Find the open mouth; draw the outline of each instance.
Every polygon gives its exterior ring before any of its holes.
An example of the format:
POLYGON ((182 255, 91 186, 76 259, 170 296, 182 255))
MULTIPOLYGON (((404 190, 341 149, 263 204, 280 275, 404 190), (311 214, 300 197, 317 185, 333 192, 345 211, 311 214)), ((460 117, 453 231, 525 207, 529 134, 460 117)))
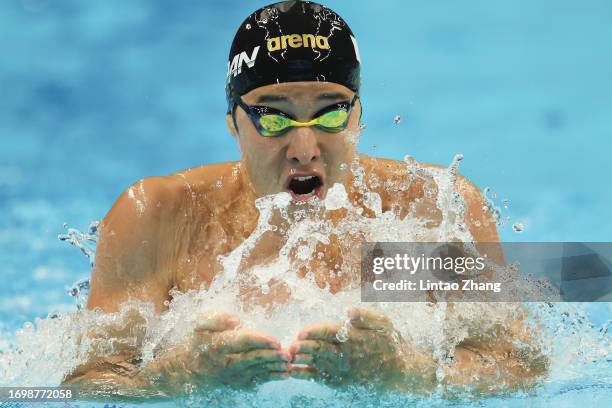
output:
POLYGON ((287 188, 292 195, 294 199, 300 201, 307 200, 314 195, 321 197, 323 183, 320 176, 313 174, 308 175, 296 175, 292 176, 287 187, 287 188))

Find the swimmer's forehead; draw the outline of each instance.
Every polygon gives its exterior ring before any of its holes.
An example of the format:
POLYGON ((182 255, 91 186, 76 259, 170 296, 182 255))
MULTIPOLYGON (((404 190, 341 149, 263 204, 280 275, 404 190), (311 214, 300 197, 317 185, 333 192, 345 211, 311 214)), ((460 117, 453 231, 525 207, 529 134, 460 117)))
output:
POLYGON ((309 102, 332 102, 350 100, 354 95, 353 91, 339 84, 323 82, 292 82, 286 83, 269 85, 257 88, 244 95, 243 100, 249 104, 270 103, 274 102, 294 104, 309 102))

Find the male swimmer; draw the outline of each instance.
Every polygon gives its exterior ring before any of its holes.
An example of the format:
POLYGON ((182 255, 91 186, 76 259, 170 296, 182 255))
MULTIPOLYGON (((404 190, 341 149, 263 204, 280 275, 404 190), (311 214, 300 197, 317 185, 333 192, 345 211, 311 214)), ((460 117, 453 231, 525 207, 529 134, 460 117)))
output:
MULTIPOLYGON (((305 1, 284 1, 255 10, 240 26, 232 44, 228 64, 226 90, 228 105, 226 125, 240 148, 240 162, 206 165, 162 177, 151 177, 135 183, 116 202, 102 222, 87 308, 109 313, 118 311, 122 303, 133 298, 152 302, 160 313, 166 310, 172 287, 183 292, 209 286, 223 270, 217 259, 238 247, 254 230, 259 215, 255 199, 284 191, 291 195, 293 208, 309 200, 323 200, 334 183, 343 183, 354 206, 363 206, 363 193, 352 187, 354 175, 341 167, 357 160, 366 173, 382 180, 408 181, 404 163, 358 155, 354 135, 359 134, 362 109, 360 94, 360 57, 356 39, 345 21, 328 7, 305 1), (217 180, 223 180, 223 188, 216 187, 217 180)), ((78 367, 64 379, 64 383, 91 390, 103 383, 106 390, 161 390, 168 395, 180 392, 185 381, 205 387, 229 386, 247 388, 267 381, 289 377, 308 378, 333 386, 372 385, 381 390, 426 391, 436 387, 436 363, 432 357, 419 354, 399 336, 388 316, 363 308, 349 310, 350 326, 347 341, 340 343, 336 336, 341 324, 319 324, 303 328, 289 349, 283 349, 279 341, 269 334, 240 328, 249 324, 230 314, 218 313, 205 320, 195 329, 191 342, 142 367, 138 355, 113 355, 78 367)), ((502 371, 516 382, 525 381, 542 371, 522 362, 513 351, 512 340, 493 335, 488 343, 475 339, 458 344, 447 382, 467 386, 477 377, 484 389, 499 380, 502 371)), ((498 242, 497 227, 484 207, 480 191, 460 176, 457 186, 467 205, 466 223, 476 242, 498 242)), ((382 197, 382 210, 396 209, 401 215, 415 210, 414 205, 424 194, 423 182, 414 181, 406 191, 387 192, 382 186, 368 186, 382 197)), ((334 293, 344 290, 345 282, 322 268, 316 274, 316 282, 334 293)), ((283 303, 289 295, 280 286, 254 302, 283 303)), ((267 247, 257 252, 262 258, 278 252, 282 242, 268 241, 267 247)))

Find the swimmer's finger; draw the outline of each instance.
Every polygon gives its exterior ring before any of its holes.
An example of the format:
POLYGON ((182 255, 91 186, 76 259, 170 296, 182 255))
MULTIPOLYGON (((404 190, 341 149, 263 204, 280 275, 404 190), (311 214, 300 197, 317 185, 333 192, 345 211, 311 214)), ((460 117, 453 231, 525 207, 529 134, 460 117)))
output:
POLYGON ((299 365, 295 368, 298 368, 302 365, 308 366, 316 369, 328 372, 333 372, 337 371, 340 361, 338 356, 320 355, 316 356, 316 357, 310 354, 297 354, 294 359, 293 364, 299 365))
POLYGON ((290 369, 290 365, 286 363, 268 363, 266 364, 261 364, 254 366, 249 367, 243 370, 240 370, 240 374, 248 377, 266 375, 272 373, 279 373, 288 372, 290 369))
POLYGON ((392 328, 392 324, 389 318, 385 314, 362 308, 350 308, 347 313, 352 325, 357 328, 367 330, 386 330, 392 328))
POLYGON ((341 328, 341 324, 319 324, 310 326, 302 330, 298 335, 298 340, 322 340, 334 343, 341 343, 337 338, 337 333, 341 328))
POLYGON ((237 331, 227 331, 219 334, 215 340, 215 344, 221 352, 228 353, 236 353, 258 349, 280 349, 281 347, 280 343, 274 337, 260 333, 247 330, 239 330, 237 331))
POLYGON ((291 360, 290 356, 285 352, 277 350, 259 349, 241 353, 234 353, 226 355, 228 361, 228 365, 231 365, 235 368, 241 369, 264 363, 279 363, 286 364, 291 360))
POLYGON ((315 378, 318 376, 318 370, 317 370, 313 367, 308 366, 302 367, 298 367, 294 366, 291 370, 290 375, 295 378, 307 380, 315 378))
POLYGON ((289 377, 289 365, 284 363, 270 363, 251 367, 241 371, 240 375, 244 378, 252 378, 251 382, 254 384, 260 384, 268 381, 285 379, 289 377))
POLYGON ((216 332, 228 330, 232 330, 240 324, 240 320, 237 316, 227 313, 218 312, 206 318, 194 329, 196 333, 209 332, 216 332))
POLYGON ((325 357, 338 358, 340 354, 340 350, 338 345, 330 343, 326 341, 320 340, 303 340, 295 343, 291 346, 293 355, 304 354, 309 354, 316 358, 319 357, 325 357))
POLYGON ((313 356, 311 354, 299 353, 297 354, 296 354, 292 362, 293 364, 297 364, 312 365, 312 364, 314 360, 313 356))

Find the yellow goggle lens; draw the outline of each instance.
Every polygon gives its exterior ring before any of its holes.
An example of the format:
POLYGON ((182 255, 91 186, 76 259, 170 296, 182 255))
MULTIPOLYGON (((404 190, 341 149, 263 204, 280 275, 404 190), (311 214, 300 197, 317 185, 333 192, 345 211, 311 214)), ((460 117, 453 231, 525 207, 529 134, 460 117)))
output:
POLYGON ((346 122, 349 115, 347 111, 340 109, 338 110, 330 111, 308 122, 299 122, 281 115, 272 114, 264 115, 259 118, 259 123, 261 127, 260 132, 265 136, 272 136, 282 132, 291 127, 297 127, 312 126, 316 125, 324 128, 333 129, 341 128, 346 122))
POLYGON ((266 131, 274 133, 282 131, 291 126, 292 120, 286 117, 279 115, 272 114, 270 115, 265 115, 260 117, 259 121, 262 128, 266 131))
POLYGON ((334 110, 336 111, 331 111, 324 114, 317 118, 317 124, 324 127, 331 128, 338 128, 344 125, 348 117, 348 112, 344 110, 334 110))

